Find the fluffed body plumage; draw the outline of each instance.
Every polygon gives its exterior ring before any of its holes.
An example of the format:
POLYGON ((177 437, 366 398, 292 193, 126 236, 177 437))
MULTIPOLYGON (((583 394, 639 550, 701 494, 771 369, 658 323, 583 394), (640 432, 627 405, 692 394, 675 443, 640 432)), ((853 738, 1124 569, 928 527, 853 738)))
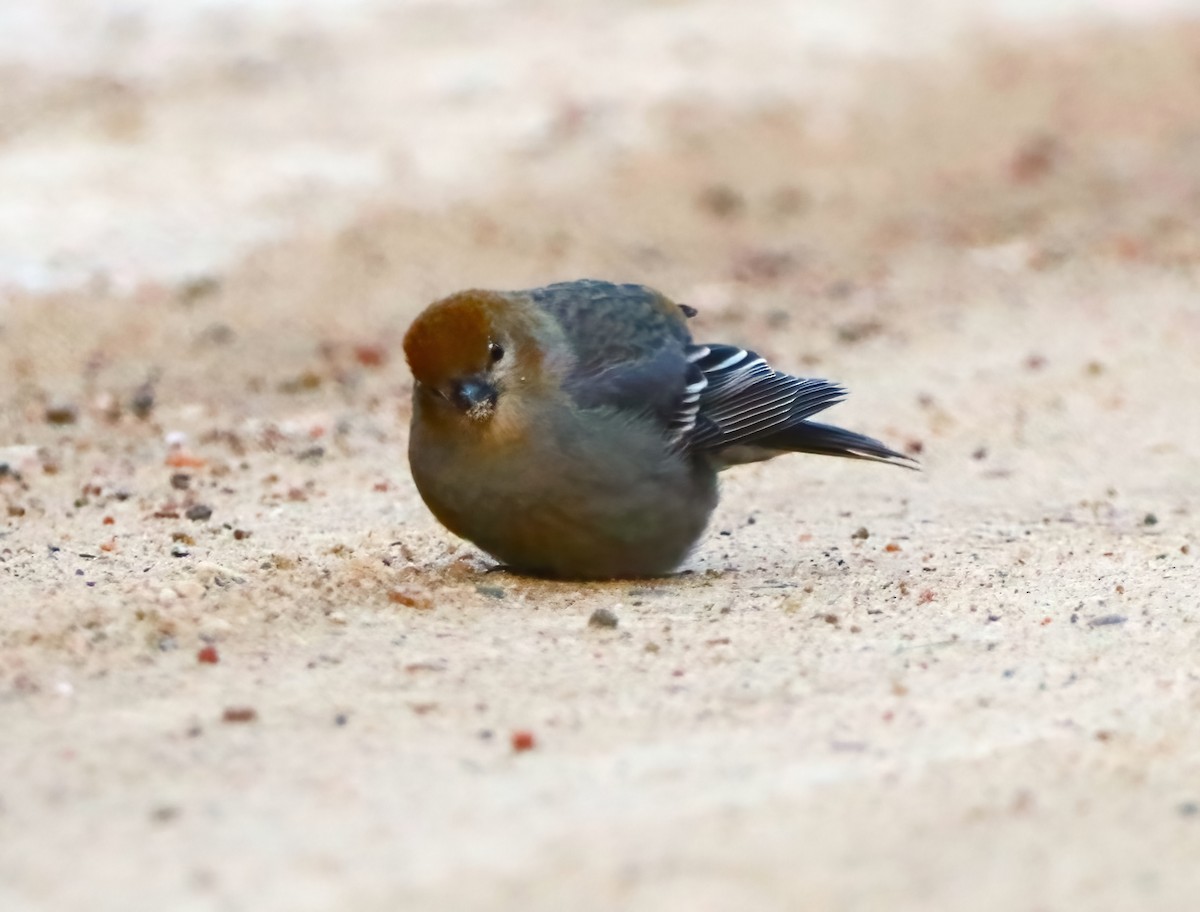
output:
POLYGON ((909 465, 907 458, 870 438, 807 419, 845 397, 842 388, 825 380, 795 378, 772 370, 757 354, 726 345, 694 344, 686 322, 695 312, 644 286, 585 280, 514 292, 465 291, 433 303, 406 333, 405 351, 416 380, 409 457, 415 483, 427 506, 450 531, 471 541, 516 571, 563 578, 656 577, 677 568, 699 538, 717 501, 717 472, 729 466, 797 450, 909 465))

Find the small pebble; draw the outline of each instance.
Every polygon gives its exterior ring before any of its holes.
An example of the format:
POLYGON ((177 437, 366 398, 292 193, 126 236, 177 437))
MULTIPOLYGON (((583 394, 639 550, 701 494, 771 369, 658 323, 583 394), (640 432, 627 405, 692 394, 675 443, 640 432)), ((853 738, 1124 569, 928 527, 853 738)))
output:
POLYGON ((1097 627, 1124 624, 1127 620, 1125 616, 1118 614, 1108 614, 1091 619, 1087 625, 1091 627, 1097 627))
POLYGON ((172 821, 178 817, 182 811, 177 807, 164 805, 156 808, 150 814, 151 820, 157 823, 167 823, 172 821))
POLYGON ((402 605, 420 610, 429 610, 434 608, 434 602, 429 593, 423 590, 409 587, 391 589, 388 593, 389 602, 402 605))
POLYGON ((197 662, 203 664, 216 664, 220 661, 217 649, 211 645, 207 645, 199 650, 197 654, 197 662))
POLYGON ((74 405, 66 404, 60 404, 47 407, 44 414, 46 422, 53 425, 68 425, 76 423, 78 416, 77 410, 74 405))
POLYGON ((212 514, 212 508, 204 504, 195 504, 187 509, 185 515, 187 519, 195 521, 204 521, 210 518, 212 514))
POLYGON ((384 365, 387 361, 387 351, 382 346, 371 344, 361 344, 354 347, 354 356, 358 363, 366 367, 378 367, 384 365))
POLYGON ((592 627, 612 629, 618 627, 619 619, 615 612, 608 608, 597 608, 591 615, 588 621, 588 625, 592 627))
POLYGON ((869 538, 869 530, 865 527, 860 527, 852 533, 851 538, 855 540, 865 540, 869 538))
POLYGON ((530 751, 536 747, 536 738, 532 732, 525 730, 519 730, 512 733, 511 738, 511 745, 514 752, 518 753, 530 751))
POLYGON ((736 189, 724 184, 715 184, 705 188, 698 196, 697 201, 698 206, 716 218, 725 219, 736 217, 744 211, 746 204, 744 196, 736 189))
POLYGON ((152 412, 155 404, 155 395, 153 386, 146 382, 136 390, 130 402, 130 409, 137 418, 144 420, 148 418, 152 412))

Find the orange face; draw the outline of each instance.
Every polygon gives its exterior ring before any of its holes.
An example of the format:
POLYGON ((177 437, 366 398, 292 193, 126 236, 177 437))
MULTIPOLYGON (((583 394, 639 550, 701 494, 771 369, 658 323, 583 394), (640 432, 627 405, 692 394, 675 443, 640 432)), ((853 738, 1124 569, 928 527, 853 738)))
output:
POLYGON ((496 358, 496 346, 501 344, 494 325, 495 318, 508 302, 495 293, 482 291, 465 291, 440 300, 429 306, 410 327, 404 339, 404 348, 407 360, 416 380, 431 389, 444 391, 448 386, 465 378, 486 373, 496 358))
POLYGON ((538 336, 554 332, 545 315, 520 294, 470 290, 434 302, 416 319, 403 340, 407 360, 417 382, 415 394, 422 407, 423 420, 445 430, 485 432, 491 442, 516 439, 524 430, 531 400, 556 394, 554 385, 545 371, 547 360, 538 336))

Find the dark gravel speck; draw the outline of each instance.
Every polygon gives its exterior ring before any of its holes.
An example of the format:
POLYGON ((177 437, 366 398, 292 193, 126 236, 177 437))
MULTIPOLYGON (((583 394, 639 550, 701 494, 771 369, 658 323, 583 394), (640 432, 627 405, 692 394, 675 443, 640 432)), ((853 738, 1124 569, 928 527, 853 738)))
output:
POLYGON ((588 625, 592 627, 612 629, 618 627, 619 619, 615 612, 610 609, 601 607, 595 610, 589 618, 588 625))
POLYGON ((54 425, 68 425, 76 423, 78 419, 78 412, 74 405, 67 404, 48 406, 45 411, 45 419, 47 423, 54 425))
POLYGON ((1088 627, 1097 627, 1123 624, 1128 620, 1125 616, 1118 614, 1107 614, 1091 619, 1088 623, 1088 627))
POLYGON ((130 409, 136 417, 142 420, 148 419, 153 411, 155 404, 155 392, 152 384, 147 383, 138 387, 130 401, 130 409))

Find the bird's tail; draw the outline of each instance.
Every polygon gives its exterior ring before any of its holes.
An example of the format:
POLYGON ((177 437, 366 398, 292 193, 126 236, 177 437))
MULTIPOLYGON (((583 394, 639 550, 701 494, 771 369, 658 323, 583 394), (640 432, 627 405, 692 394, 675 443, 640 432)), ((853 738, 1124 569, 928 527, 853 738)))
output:
POLYGON ((834 426, 806 420, 796 423, 755 440, 754 445, 768 450, 818 454, 882 462, 916 470, 918 466, 915 460, 888 447, 878 440, 834 426))

